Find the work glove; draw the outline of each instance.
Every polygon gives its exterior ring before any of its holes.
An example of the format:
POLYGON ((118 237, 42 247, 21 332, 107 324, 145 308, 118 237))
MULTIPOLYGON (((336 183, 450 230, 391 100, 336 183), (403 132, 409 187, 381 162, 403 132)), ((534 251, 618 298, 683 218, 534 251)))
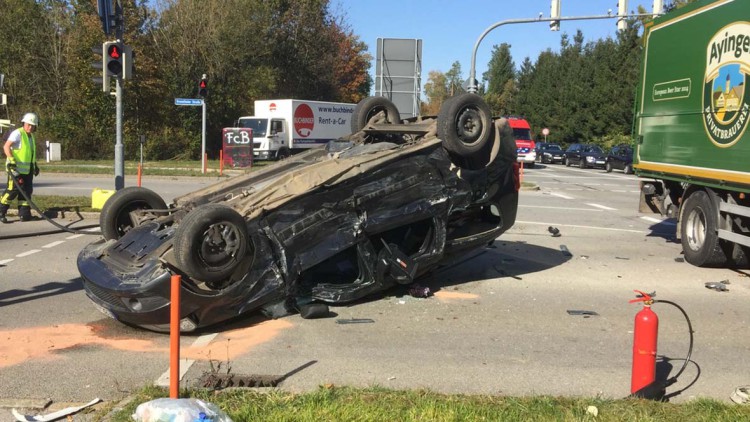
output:
POLYGON ((38 176, 40 172, 40 170, 37 164, 35 162, 34 167, 34 176, 38 176))
POLYGON ((6 162, 6 170, 9 172, 15 171, 17 170, 17 166, 15 162, 16 161, 10 161, 6 162))

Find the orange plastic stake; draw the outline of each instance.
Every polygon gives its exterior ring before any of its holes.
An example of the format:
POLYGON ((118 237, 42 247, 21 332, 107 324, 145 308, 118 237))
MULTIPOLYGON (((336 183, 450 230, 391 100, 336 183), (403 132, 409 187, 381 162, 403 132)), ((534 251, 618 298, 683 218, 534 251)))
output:
POLYGON ((519 178, 521 183, 523 183, 523 174, 524 164, 522 161, 520 164, 520 169, 519 178))
POLYGON ((179 398, 179 384, 180 370, 179 366, 180 352, 180 293, 181 275, 171 275, 170 330, 170 398, 175 399, 179 398))

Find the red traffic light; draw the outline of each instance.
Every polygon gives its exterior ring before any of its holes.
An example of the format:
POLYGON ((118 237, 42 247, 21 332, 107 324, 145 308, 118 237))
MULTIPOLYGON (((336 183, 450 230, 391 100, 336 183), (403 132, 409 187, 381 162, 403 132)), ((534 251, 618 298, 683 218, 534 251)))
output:
POLYGON ((107 51, 108 57, 109 57, 113 59, 120 59, 122 55, 122 52, 119 46, 115 44, 113 44, 108 47, 108 53, 107 51))
POLYGON ((207 84, 205 80, 201 80, 199 84, 199 86, 201 89, 205 89, 207 84))
POLYGON ((204 77, 199 81, 199 96, 204 97, 208 96, 207 95, 207 80, 204 75, 204 77))

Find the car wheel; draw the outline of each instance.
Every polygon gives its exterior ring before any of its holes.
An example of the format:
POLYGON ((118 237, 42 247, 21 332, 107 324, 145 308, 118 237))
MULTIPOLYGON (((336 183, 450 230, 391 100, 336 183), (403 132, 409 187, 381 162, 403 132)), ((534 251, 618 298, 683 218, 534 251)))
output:
POLYGON ((718 213, 712 200, 706 191, 697 191, 688 197, 683 206, 681 225, 681 241, 686 261, 697 266, 717 266, 726 262, 727 255, 721 246, 717 231, 718 225, 718 213))
POLYGON ((137 222, 133 221, 130 215, 131 211, 156 209, 163 210, 168 209, 165 201, 156 193, 146 188, 138 187, 128 187, 119 190, 108 199, 102 208, 100 215, 100 226, 103 237, 108 240, 120 238, 129 230, 137 226, 137 222))
POLYGON ((174 238, 174 255, 177 268, 193 279, 208 282, 215 282, 226 280, 236 269, 248 252, 248 235, 246 223, 241 215, 233 209, 223 204, 207 204, 198 207, 189 212, 179 225, 174 238))
POLYGON ((612 164, 611 162, 607 162, 605 165, 605 171, 608 173, 612 172, 613 169, 612 164))
POLYGON ((385 116, 387 123, 400 123, 400 114, 395 104, 385 97, 367 97, 359 102, 354 108, 351 123, 352 134, 358 132, 366 126, 371 118, 381 111, 385 111, 385 116))
POLYGON ((570 159, 566 157, 565 160, 565 165, 566 167, 570 167, 571 165, 570 159))
POLYGON ((527 164, 528 169, 529 168, 533 168, 535 167, 535 163, 533 162, 531 162, 527 164))
POLYGON ((492 132, 492 126, 491 113, 485 101, 479 95, 466 93, 450 99, 444 103, 439 112, 437 124, 437 132, 446 150, 462 157, 472 157, 479 155, 486 154, 486 145, 490 140, 492 132))
POLYGON ((629 164, 624 167, 624 173, 627 174, 633 174, 633 169, 632 164, 629 164))
POLYGON ((586 168, 585 158, 581 157, 578 164, 579 168, 584 169, 586 168))

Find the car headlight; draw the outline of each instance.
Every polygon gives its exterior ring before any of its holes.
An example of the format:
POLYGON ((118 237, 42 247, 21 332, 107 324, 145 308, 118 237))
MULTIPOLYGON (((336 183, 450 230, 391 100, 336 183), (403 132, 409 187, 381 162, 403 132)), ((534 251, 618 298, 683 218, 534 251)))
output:
POLYGON ((591 156, 586 156, 586 161, 589 162, 593 162, 595 161, 595 157, 591 156))

